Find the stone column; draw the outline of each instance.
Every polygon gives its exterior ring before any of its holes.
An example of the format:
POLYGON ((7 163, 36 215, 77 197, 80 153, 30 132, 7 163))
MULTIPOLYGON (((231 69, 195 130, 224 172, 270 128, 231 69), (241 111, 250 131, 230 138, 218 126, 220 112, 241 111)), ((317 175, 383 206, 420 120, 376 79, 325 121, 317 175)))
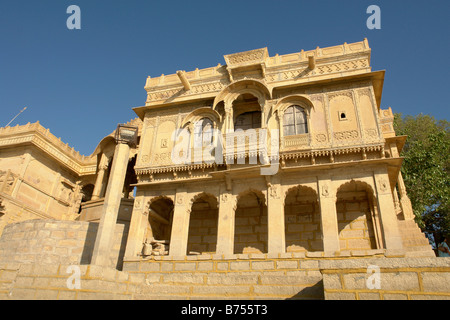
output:
POLYGON ((144 237, 148 219, 148 205, 144 204, 145 199, 142 191, 138 190, 135 198, 133 210, 131 218, 129 230, 124 258, 125 259, 134 259, 139 256, 141 252, 143 247, 144 237))
POLYGON ((99 165, 99 168, 94 188, 91 200, 98 200, 100 197, 101 192, 104 181, 105 171, 107 170, 108 160, 105 154, 103 153, 102 153, 99 165))
POLYGON ((232 103, 226 102, 224 102, 225 119, 224 123, 225 125, 223 129, 223 132, 227 133, 230 132, 234 132, 233 113, 233 108, 232 103))
POLYGON ((376 193, 379 212, 381 220, 382 229, 384 233, 384 241, 386 249, 398 251, 403 249, 402 239, 399 231, 392 192, 389 181, 389 177, 386 169, 375 172, 374 177, 376 189, 376 193))
POLYGON ((321 225, 322 231, 324 252, 331 253, 339 252, 340 249, 337 214, 336 207, 336 195, 332 188, 331 181, 330 177, 325 179, 318 179, 318 188, 319 200, 321 216, 321 225))
POLYGON ((281 146, 280 149, 283 149, 284 147, 284 112, 283 112, 279 110, 277 111, 279 122, 279 137, 281 146))
POLYGON ((216 254, 222 254, 226 255, 234 253, 234 245, 235 223, 235 201, 234 197, 230 192, 226 190, 221 190, 220 197, 218 219, 217 245, 216 250, 216 254))
POLYGON ((273 181, 273 184, 270 184, 267 197, 268 201, 267 211, 268 217, 268 253, 284 253, 286 249, 285 238, 285 226, 284 203, 283 198, 281 192, 281 188, 280 184, 273 181))
POLYGON ((406 188, 404 182, 401 172, 399 172, 398 179, 398 184, 400 196, 400 204, 405 220, 413 220, 415 216, 412 207, 411 202, 406 192, 406 188))
POLYGON ((187 199, 187 191, 184 189, 177 189, 175 200, 171 236, 170 240, 169 255, 174 256, 185 256, 187 253, 187 245, 189 228, 190 212, 191 208, 188 208, 187 199))
POLYGON ((190 163, 194 163, 195 162, 195 158, 194 137, 195 139, 194 130, 194 124, 192 123, 190 123, 188 127, 189 135, 189 149, 188 149, 190 160, 189 158, 190 163))
POLYGON ((122 193, 129 157, 130 148, 128 144, 120 143, 116 146, 110 175, 106 192, 99 226, 94 248, 92 260, 91 264, 108 266, 110 262, 109 260, 115 232, 118 213, 122 197, 122 193))

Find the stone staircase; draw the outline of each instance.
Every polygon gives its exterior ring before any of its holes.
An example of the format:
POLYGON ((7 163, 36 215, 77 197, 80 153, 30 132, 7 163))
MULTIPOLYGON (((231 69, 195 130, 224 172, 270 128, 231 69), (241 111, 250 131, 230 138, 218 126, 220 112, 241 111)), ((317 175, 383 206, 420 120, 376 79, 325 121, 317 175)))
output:
POLYGON ((398 220, 400 232, 403 240, 403 245, 406 251, 406 257, 435 257, 435 254, 428 240, 414 220, 403 220, 399 221, 398 220))

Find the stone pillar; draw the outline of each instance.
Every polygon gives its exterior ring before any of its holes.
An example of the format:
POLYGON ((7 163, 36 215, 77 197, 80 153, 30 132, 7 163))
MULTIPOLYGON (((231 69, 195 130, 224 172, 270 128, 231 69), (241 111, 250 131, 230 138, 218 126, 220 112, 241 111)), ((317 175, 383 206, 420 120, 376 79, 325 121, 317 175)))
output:
POLYGON ((339 252, 340 250, 337 213, 336 208, 336 195, 334 191, 332 191, 331 178, 325 179, 318 179, 318 188, 319 200, 321 216, 321 224, 323 240, 323 244, 324 252, 331 253, 339 252))
POLYGON ((268 253, 284 253, 286 249, 285 238, 285 225, 284 204, 283 197, 282 197, 280 184, 275 182, 269 186, 267 199, 268 199, 267 213, 268 215, 268 253))
POLYGON ((233 113, 233 108, 232 103, 226 102, 224 102, 225 119, 224 124, 223 132, 227 133, 230 132, 234 132, 233 113))
POLYGON ((145 199, 143 193, 138 189, 137 191, 130 223, 129 231, 126 246, 125 254, 123 259, 134 259, 139 256, 141 252, 143 247, 144 237, 147 225, 148 217, 148 205, 144 204, 145 199))
POLYGON ((284 148, 284 112, 283 112, 279 110, 277 111, 279 123, 279 137, 281 145, 281 147, 280 149, 284 148))
POLYGON ((170 240, 169 255, 174 256, 185 256, 187 253, 187 247, 189 227, 190 214, 191 208, 188 208, 187 199, 187 191, 184 189, 177 189, 175 200, 174 212, 173 217, 171 236, 170 240))
POLYGON ((397 188, 394 188, 393 193, 392 191, 393 195, 394 203, 396 211, 396 214, 398 214, 402 211, 401 209, 399 200, 397 192, 397 188))
POLYGON ((415 216, 412 207, 411 202, 406 192, 406 188, 404 182, 401 172, 399 172, 398 179, 398 184, 400 196, 400 204, 405 220, 413 220, 415 216))
POLYGON ((100 197, 104 181, 105 171, 107 170, 108 160, 105 154, 103 153, 102 153, 99 165, 99 168, 94 188, 91 200, 98 200, 100 197))
POLYGON ((195 140, 194 129, 194 124, 192 123, 190 123, 188 127, 189 135, 189 157, 190 157, 189 159, 190 163, 194 163, 195 161, 195 149, 194 144, 195 140))
POLYGON ((234 245, 235 223, 235 201, 234 197, 230 192, 226 190, 222 190, 219 197, 220 199, 219 204, 218 223, 217 242, 216 253, 226 255, 234 253, 234 245))
POLYGON ((378 207, 381 220, 382 229, 384 233, 384 242, 387 250, 402 250, 403 248, 402 239, 399 231, 392 192, 389 181, 389 177, 386 170, 384 169, 374 173, 374 175, 378 207))
POLYGON ((129 157, 130 148, 128 144, 120 143, 116 146, 110 175, 104 201, 103 208, 97 235, 93 252, 92 264, 99 265, 108 266, 110 262, 109 260, 114 237, 118 213, 122 197, 122 193, 129 157))

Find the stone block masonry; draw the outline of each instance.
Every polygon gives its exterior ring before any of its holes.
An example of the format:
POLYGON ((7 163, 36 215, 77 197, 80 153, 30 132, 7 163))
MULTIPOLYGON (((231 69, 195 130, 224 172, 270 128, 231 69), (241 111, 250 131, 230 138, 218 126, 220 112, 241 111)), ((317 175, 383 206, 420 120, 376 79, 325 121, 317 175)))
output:
POLYGON ((265 254, 205 255, 181 257, 160 257, 145 261, 125 261, 124 266, 124 271, 141 278, 147 285, 142 287, 142 291, 133 297, 137 299, 184 299, 189 300, 220 299, 244 300, 263 299, 323 299, 322 275, 319 270, 319 262, 315 259, 308 259, 303 255, 297 253, 298 257, 294 258, 292 254, 284 254, 283 259, 278 255, 273 256, 265 254))
MULTIPOLYGON (((251 253, 247 254, 207 254, 187 256, 158 256, 145 260, 140 259, 123 261, 123 271, 116 265, 105 267, 91 265, 85 250, 92 252, 93 243, 89 239, 95 239, 95 233, 90 237, 96 223, 37 220, 8 225, 0 239, 0 300, 40 299, 53 300, 112 300, 119 299, 142 300, 193 300, 216 299, 225 300, 308 299, 385 299, 450 299, 450 258, 406 258, 390 257, 381 250, 360 251, 339 255, 332 255, 321 252, 292 252, 272 254, 251 253), (67 281, 72 275, 68 269, 71 265, 80 267, 80 289, 69 289, 67 281), (379 271, 380 287, 368 288, 367 281, 372 274, 368 272, 368 266, 375 266, 379 271)), ((125 226, 117 225, 117 240, 111 259, 118 261, 125 226)))
POLYGON ((320 261, 320 270, 323 276, 325 299, 330 300, 444 300, 450 300, 450 258, 406 258, 372 259, 334 260, 326 260, 320 261), (376 266, 380 272, 376 275, 367 270, 369 266, 376 266), (375 277, 379 279, 378 285, 373 285, 375 277))
POLYGON ((69 265, 61 264, 52 265, 8 263, 0 263, 0 300, 44 299, 49 300, 199 300, 213 299, 229 300, 306 299, 325 299, 329 300, 342 299, 360 300, 373 299, 395 300, 404 299, 450 299, 450 258, 356 258, 338 259, 326 258, 318 259, 286 257, 243 257, 216 258, 212 260, 156 260, 124 263, 126 271, 119 271, 113 268, 85 265, 80 266, 80 289, 69 289, 66 282, 72 274, 68 270, 69 265), (368 276, 367 269, 371 264, 380 267, 380 289, 367 289, 366 281, 368 276))
MULTIPOLYGON (((0 239, 0 262, 32 263, 43 264, 88 264, 90 263, 99 223, 90 222, 43 220, 31 220, 6 226, 0 239)), ((125 248, 125 242, 128 232, 128 225, 122 224, 117 224, 115 232, 115 242, 110 258, 111 262, 110 267, 122 268, 122 259, 125 248)))
POLYGON ((70 289, 67 284, 68 279, 73 273, 67 272, 69 265, 62 265, 58 264, 52 265, 5 263, 0 263, 0 300, 128 300, 132 298, 138 280, 124 272, 119 271, 113 268, 108 268, 90 265, 80 266, 80 283, 81 285, 79 289, 70 289))

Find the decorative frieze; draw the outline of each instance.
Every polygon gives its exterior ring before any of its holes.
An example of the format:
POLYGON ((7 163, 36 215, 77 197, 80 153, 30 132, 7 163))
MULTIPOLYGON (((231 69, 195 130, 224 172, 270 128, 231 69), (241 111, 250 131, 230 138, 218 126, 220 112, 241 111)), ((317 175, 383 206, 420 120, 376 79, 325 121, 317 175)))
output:
POLYGON ((334 135, 334 139, 342 141, 343 140, 356 140, 359 136, 358 131, 354 130, 348 130, 350 131, 334 132, 333 137, 334 135))

